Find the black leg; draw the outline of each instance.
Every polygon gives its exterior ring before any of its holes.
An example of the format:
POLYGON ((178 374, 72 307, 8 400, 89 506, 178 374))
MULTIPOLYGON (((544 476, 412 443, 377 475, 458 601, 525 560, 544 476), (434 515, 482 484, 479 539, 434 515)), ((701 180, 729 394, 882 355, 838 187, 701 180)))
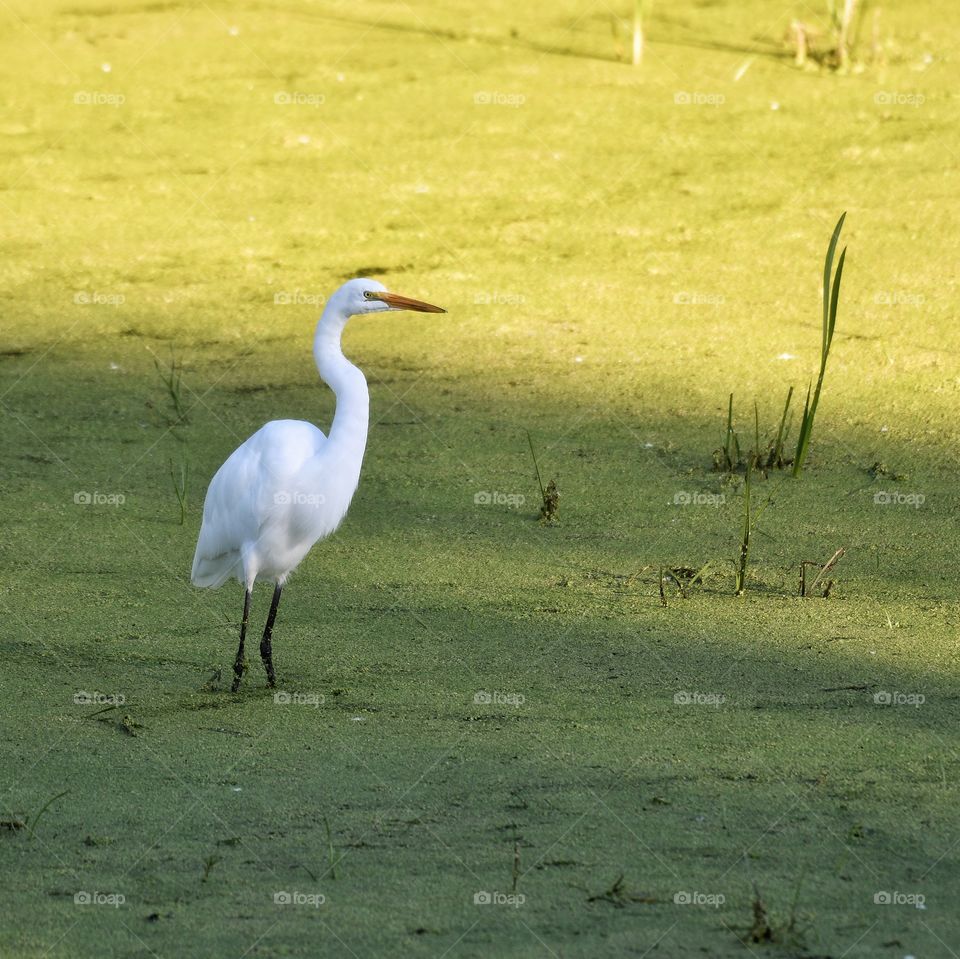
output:
POLYGON ((248 588, 245 592, 243 615, 241 625, 239 646, 234 666, 234 678, 232 686, 232 692, 237 692, 239 688, 243 674, 246 668, 246 663, 244 651, 245 636, 249 618, 251 599, 251 592, 248 588))
POLYGON ((266 671, 269 687, 275 687, 276 680, 272 658, 272 631, 281 595, 282 587, 278 582, 274 592, 260 648, 261 657, 266 671))

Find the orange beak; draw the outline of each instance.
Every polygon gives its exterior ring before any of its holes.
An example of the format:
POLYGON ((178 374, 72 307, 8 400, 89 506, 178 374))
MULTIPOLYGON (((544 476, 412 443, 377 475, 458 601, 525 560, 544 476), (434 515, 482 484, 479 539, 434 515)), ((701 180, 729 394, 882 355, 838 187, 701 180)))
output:
POLYGON ((369 298, 377 299, 385 303, 393 309, 429 313, 446 313, 446 309, 421 301, 392 292, 372 293, 369 298))

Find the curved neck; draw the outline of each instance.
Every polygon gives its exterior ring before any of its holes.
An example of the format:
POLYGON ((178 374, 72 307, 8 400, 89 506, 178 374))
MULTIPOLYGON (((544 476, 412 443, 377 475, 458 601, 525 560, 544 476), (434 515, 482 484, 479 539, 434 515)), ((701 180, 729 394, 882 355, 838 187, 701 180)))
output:
POLYGON ((341 335, 348 318, 332 299, 318 322, 314 342, 314 356, 320 377, 334 392, 337 400, 335 413, 328 437, 328 444, 336 448, 342 457, 355 458, 358 469, 362 459, 367 437, 369 417, 369 395, 366 381, 361 371, 346 359, 341 350, 341 335))

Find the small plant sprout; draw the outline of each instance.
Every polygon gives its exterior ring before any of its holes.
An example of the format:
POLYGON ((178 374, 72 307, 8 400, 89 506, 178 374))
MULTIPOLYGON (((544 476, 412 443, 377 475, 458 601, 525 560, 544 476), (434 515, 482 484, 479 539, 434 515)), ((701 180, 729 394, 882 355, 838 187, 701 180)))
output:
POLYGON ((622 908, 632 903, 652 904, 660 901, 656 896, 644 893, 636 893, 629 890, 625 883, 625 877, 622 872, 613 883, 603 893, 589 895, 587 901, 589 903, 600 901, 608 902, 618 908, 622 908))
POLYGON ((174 491, 180 508, 180 517, 179 524, 184 526, 187 497, 187 492, 189 469, 188 464, 186 460, 181 461, 178 471, 175 467, 172 458, 169 462, 169 469, 174 491))
POLYGON ((829 244, 825 260, 823 280, 823 312, 820 368, 816 386, 812 394, 809 386, 802 417, 796 452, 793 464, 793 476, 798 478, 801 474, 808 451, 814 423, 823 384, 828 356, 834 333, 842 272, 845 258, 846 248, 841 252, 835 273, 833 273, 833 263, 840 232, 847 213, 843 213, 837 223, 829 244))
POLYGON ((527 430, 528 442, 534 464, 537 479, 542 501, 539 518, 540 522, 546 524, 553 524, 558 522, 559 499, 559 493, 555 478, 551 479, 546 488, 544 488, 531 435, 527 430))
POLYGON ((691 593, 698 585, 703 587, 712 564, 709 560, 699 570, 686 566, 680 566, 668 568, 661 567, 659 577, 659 594, 662 607, 667 605, 664 585, 668 579, 673 582, 681 598, 687 599, 691 593))
POLYGON ((27 838, 32 839, 38 822, 44 814, 56 801, 69 794, 70 790, 67 789, 51 797, 35 814, 27 817, 25 821, 28 827, 27 838))
MULTIPOLYGON (((825 564, 813 561, 803 561, 800 565, 800 597, 806 597, 813 594, 824 578, 836 565, 845 553, 845 547, 840 547, 825 564), (817 568, 818 572, 812 583, 808 586, 806 582, 807 567, 817 568)), ((834 583, 832 579, 823 583, 821 596, 828 599, 834 583)))
POLYGON ((217 855, 209 855, 204 860, 204 867, 201 881, 206 883, 215 865, 221 861, 221 857, 217 855))
POLYGON ((172 425, 178 425, 186 422, 186 411, 182 396, 181 385, 183 366, 177 358, 171 345, 169 362, 166 366, 162 365, 160 359, 154 354, 154 362, 158 375, 166 387, 174 412, 175 418, 172 425))

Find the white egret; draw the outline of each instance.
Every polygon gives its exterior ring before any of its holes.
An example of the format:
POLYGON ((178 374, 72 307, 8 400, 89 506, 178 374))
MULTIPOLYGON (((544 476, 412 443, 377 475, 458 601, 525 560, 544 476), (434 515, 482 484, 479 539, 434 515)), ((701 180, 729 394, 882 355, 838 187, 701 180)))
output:
POLYGON ((276 685, 272 656, 272 633, 281 593, 286 580, 316 542, 334 532, 345 515, 358 484, 368 431, 369 395, 363 372, 346 359, 341 348, 341 334, 350 316, 396 310, 436 313, 447 312, 439 307, 390 292, 381 283, 368 279, 354 279, 342 285, 329 300, 316 327, 313 350, 319 375, 337 396, 335 413, 328 436, 308 421, 280 420, 267 423, 232 453, 213 477, 205 499, 202 523, 190 578, 196 586, 217 588, 233 576, 246 587, 232 690, 236 693, 246 667, 244 645, 254 583, 262 579, 274 583, 275 588, 260 648, 269 686, 276 685))

